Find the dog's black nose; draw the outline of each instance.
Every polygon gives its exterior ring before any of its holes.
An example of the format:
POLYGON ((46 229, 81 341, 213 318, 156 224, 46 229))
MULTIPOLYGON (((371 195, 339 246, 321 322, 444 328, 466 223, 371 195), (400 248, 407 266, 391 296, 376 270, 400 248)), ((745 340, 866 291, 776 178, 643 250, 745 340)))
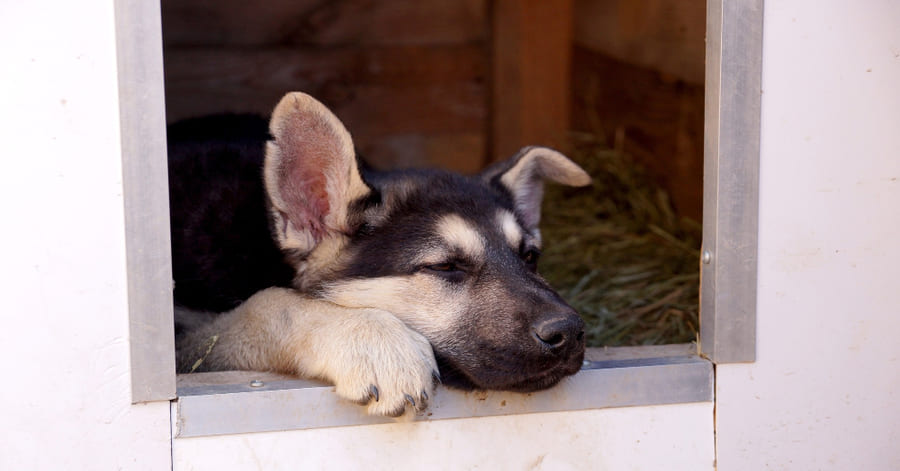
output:
POLYGON ((584 322, 578 315, 573 312, 562 316, 555 316, 537 321, 533 326, 533 331, 535 339, 544 347, 549 349, 554 352, 559 352, 581 343, 584 337, 584 322))

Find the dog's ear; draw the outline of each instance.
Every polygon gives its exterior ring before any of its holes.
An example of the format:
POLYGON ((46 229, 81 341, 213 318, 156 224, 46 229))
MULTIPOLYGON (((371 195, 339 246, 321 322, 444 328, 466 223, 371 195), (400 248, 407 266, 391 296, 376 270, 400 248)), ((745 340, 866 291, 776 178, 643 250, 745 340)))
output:
POLYGON ((492 184, 506 189, 512 195, 517 212, 528 229, 536 229, 539 223, 544 180, 571 186, 585 186, 591 183, 591 178, 584 170, 561 153, 546 147, 531 146, 523 148, 511 158, 493 165, 482 172, 481 177, 492 184))
POLYGON ((284 96, 274 110, 270 124, 271 140, 267 143, 264 170, 265 185, 271 204, 272 221, 277 239, 282 248, 307 253, 329 235, 348 232, 348 208, 351 203, 365 196, 371 191, 361 178, 356 161, 354 146, 350 135, 338 118, 322 104, 308 95, 294 91, 284 96))

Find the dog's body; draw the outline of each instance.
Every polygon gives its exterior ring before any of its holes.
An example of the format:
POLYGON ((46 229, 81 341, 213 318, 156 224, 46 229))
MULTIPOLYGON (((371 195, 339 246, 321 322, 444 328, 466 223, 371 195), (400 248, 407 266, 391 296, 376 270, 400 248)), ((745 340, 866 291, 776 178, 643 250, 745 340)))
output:
POLYGON ((230 120, 219 121, 221 136, 231 136, 212 147, 187 135, 204 134, 190 125, 170 130, 170 169, 176 297, 181 325, 177 337, 179 372, 233 369, 269 370, 331 380, 340 396, 368 405, 371 414, 399 415, 409 406, 423 408, 439 372, 442 383, 456 388, 531 391, 549 387, 580 369, 584 348, 582 320, 535 272, 541 242, 538 230, 543 178, 570 185, 587 185, 590 177, 562 155, 547 148, 529 148, 471 178, 436 170, 373 173, 358 166, 350 136, 330 111, 306 94, 294 93, 284 97, 273 112, 262 180, 259 174, 265 130, 257 121, 242 122, 241 131, 228 129, 230 120), (228 311, 214 316, 188 315, 187 311, 228 311))

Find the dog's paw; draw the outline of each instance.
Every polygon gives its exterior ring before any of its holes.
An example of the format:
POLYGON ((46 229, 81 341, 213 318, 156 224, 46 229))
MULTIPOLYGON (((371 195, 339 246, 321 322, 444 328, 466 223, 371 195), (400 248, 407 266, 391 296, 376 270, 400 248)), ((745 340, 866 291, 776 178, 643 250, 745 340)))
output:
POLYGON ((219 343, 231 346, 212 351, 220 356, 217 363, 237 369, 281 371, 309 378, 320 378, 333 383, 337 394, 345 399, 368 406, 368 412, 373 415, 400 416, 405 412, 424 409, 439 377, 437 365, 430 342, 420 334, 412 330, 390 312, 372 308, 351 308, 308 297, 289 289, 270 288, 256 294, 225 317, 226 340, 219 343))
POLYGON ((343 398, 367 406, 368 414, 398 417, 408 411, 420 411, 426 408, 429 398, 439 377, 437 364, 430 344, 426 338, 412 330, 390 313, 374 309, 354 309, 355 313, 341 322, 340 343, 333 351, 328 352, 328 377, 335 385, 335 392, 343 398))

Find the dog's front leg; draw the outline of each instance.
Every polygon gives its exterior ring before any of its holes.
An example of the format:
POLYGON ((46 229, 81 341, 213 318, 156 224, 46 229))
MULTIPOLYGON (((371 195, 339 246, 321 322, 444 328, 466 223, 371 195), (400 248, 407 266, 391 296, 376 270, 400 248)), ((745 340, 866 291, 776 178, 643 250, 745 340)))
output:
POLYGON ((336 392, 342 397, 361 404, 368 404, 369 414, 401 416, 408 407, 423 409, 437 377, 437 366, 430 343, 421 335, 411 330, 391 313, 376 309, 345 308, 325 301, 308 298, 290 289, 270 288, 256 294, 234 310, 218 317, 214 322, 189 333, 178 344, 179 371, 244 370, 273 371, 326 380, 335 384, 336 392))

